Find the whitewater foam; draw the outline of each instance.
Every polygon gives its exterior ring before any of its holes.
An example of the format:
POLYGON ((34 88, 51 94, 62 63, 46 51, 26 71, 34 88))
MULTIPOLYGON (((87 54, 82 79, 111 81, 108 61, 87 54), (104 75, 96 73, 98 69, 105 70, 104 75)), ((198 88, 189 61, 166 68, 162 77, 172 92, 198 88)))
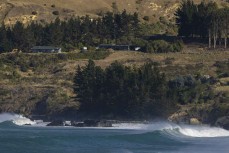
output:
POLYGON ((21 125, 19 126, 24 125, 33 125, 37 123, 33 121, 32 121, 29 119, 21 115, 16 115, 16 118, 14 118, 13 123, 17 125, 21 125))
POLYGON ((20 126, 23 125, 34 125, 37 123, 33 121, 32 121, 29 119, 21 115, 10 113, 3 113, 1 114, 0 115, 0 123, 7 121, 10 121, 15 124, 20 126))
POLYGON ((190 125, 179 125, 169 122, 154 122, 150 124, 138 124, 128 123, 116 124, 115 123, 114 128, 119 129, 142 130, 140 131, 149 132, 160 131, 163 133, 165 133, 173 136, 180 137, 186 136, 189 137, 228 137, 229 135, 229 131, 226 130, 221 128, 199 125, 194 126, 190 125))
MULTIPOLYGON (((140 123, 127 123, 113 124, 113 127, 107 128, 98 128, 101 129, 116 129, 131 130, 135 130, 141 133, 159 131, 163 133, 178 137, 186 136, 189 137, 229 137, 229 131, 216 127, 205 126, 197 125, 199 126, 185 125, 178 125, 170 122, 164 121, 159 121, 157 122, 152 122, 148 124, 140 123)), ((31 121, 31 120, 21 115, 14 114, 10 113, 3 113, 1 114, 0 115, 0 123, 7 121, 10 121, 15 124, 20 126, 24 125, 41 126, 45 126, 49 123, 46 123, 40 120, 35 121, 31 121)))
POLYGON ((228 137, 229 135, 229 131, 225 130, 221 128, 205 126, 186 126, 182 127, 182 125, 179 129, 179 132, 184 135, 192 137, 228 137))

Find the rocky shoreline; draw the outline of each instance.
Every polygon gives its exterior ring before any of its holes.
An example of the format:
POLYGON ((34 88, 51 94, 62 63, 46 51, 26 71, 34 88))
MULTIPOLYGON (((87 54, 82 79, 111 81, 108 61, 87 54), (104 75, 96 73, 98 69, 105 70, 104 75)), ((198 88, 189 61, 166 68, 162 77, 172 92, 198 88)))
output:
MULTIPOLYGON (((77 127, 115 127, 112 125, 117 124, 127 123, 140 124, 149 124, 152 122, 148 121, 128 121, 112 120, 108 120, 102 119, 104 120, 88 119, 79 121, 73 120, 68 120, 56 119, 52 119, 54 120, 47 121, 45 126, 50 127, 68 127, 66 126, 77 127)), ((167 121, 177 124, 198 125, 207 125, 215 127, 219 127, 225 129, 225 130, 229 130, 229 116, 222 117, 218 119, 217 120, 214 125, 208 124, 202 122, 198 119, 193 117, 194 118, 190 118, 186 117, 187 118, 181 117, 179 118, 173 114, 173 115, 169 117, 167 121)), ((33 120, 36 122, 38 121, 42 123, 43 122, 44 124, 43 120, 33 120)), ((29 126, 32 124, 23 124, 29 126)))
POLYGON ((209 126, 219 127, 224 129, 229 130, 229 116, 225 116, 217 118, 216 121, 212 123, 201 120, 201 117, 199 116, 195 117, 191 116, 186 112, 177 112, 179 113, 175 113, 168 118, 168 120, 177 124, 181 124, 198 125, 211 125, 209 126))
POLYGON ((112 127, 112 124, 116 122, 117 121, 103 120, 91 120, 87 119, 89 120, 79 121, 71 121, 55 120, 46 125, 49 126, 66 126, 81 127, 112 127))

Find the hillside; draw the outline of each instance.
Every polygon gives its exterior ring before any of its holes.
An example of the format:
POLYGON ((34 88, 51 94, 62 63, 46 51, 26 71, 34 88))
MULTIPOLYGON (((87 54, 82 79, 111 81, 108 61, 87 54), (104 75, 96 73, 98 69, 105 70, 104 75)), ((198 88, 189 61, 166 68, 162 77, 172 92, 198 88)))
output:
MULTIPOLYGON (((150 53, 123 51, 117 52, 89 51, 85 53, 77 53, 76 50, 66 50, 70 52, 58 54, 40 54, 13 52, 0 54, 0 112, 13 112, 28 115, 58 116, 74 117, 77 111, 80 107, 80 103, 75 98, 77 93, 73 93, 73 81, 77 65, 83 66, 87 63, 88 59, 93 59, 98 66, 105 68, 115 61, 128 66, 134 66, 138 67, 147 62, 155 62, 159 63, 161 71, 165 73, 167 80, 176 79, 178 78, 178 82, 183 79, 183 88, 185 85, 184 81, 186 76, 201 83, 195 85, 200 88, 192 88, 194 92, 184 88, 182 90, 187 93, 185 97, 182 93, 180 97, 184 97, 183 103, 179 102, 180 111, 171 116, 171 120, 178 120, 193 117, 197 118, 204 123, 214 123, 217 118, 228 115, 229 105, 228 106, 229 94, 229 61, 228 63, 229 55, 228 50, 221 49, 213 50, 209 50, 206 46, 206 44, 188 43, 182 52, 156 53, 150 53), (201 77, 208 80, 213 79, 213 84, 202 85, 201 77), (191 100, 187 97, 191 96, 191 100)), ((0 18, 1 22, 9 26, 14 25, 16 21, 20 21, 24 24, 28 24, 32 21, 45 22, 52 22, 57 16, 63 21, 75 16, 90 15, 92 18, 100 16, 105 12, 109 11, 113 11, 112 4, 113 0, 70 0, 66 2, 62 0, 42 0, 44 1, 36 0, 32 1, 26 0, 0 0, 0 18)), ((161 17, 171 22, 165 26, 173 26, 174 12, 179 6, 180 1, 144 0, 130 0, 126 1, 116 0, 118 11, 125 9, 129 12, 138 12, 141 20, 147 15, 149 18, 149 23, 157 21, 161 17)), ((144 35, 150 35, 151 26, 147 27, 148 24, 141 24, 146 25, 144 35)), ((229 4, 223 1, 216 1, 221 7, 229 4)), ((156 29, 160 31, 163 28, 159 25, 156 29)), ((25 29, 22 24, 20 29, 25 29)), ((26 36, 21 37, 23 41, 26 36)), ((176 99, 173 102, 180 101, 176 99)), ((22 44, 22 41, 17 44, 22 44)), ((169 87, 169 80, 167 84, 169 87)))
MULTIPOLYGON (((117 61, 125 65, 132 66, 138 66, 143 64, 147 61, 154 61, 160 63, 162 72, 164 72, 169 80, 179 75, 209 75, 214 77, 218 77, 219 73, 228 72, 228 65, 226 64, 229 58, 229 53, 226 51, 208 51, 201 47, 192 48, 192 46, 188 46, 183 53, 172 53, 152 54, 136 52, 129 52, 125 51, 106 53, 102 54, 94 53, 83 54, 79 53, 47 54, 31 54, 21 53, 17 54, 9 53, 0 55, 0 98, 0 112, 14 112, 29 115, 33 114, 40 115, 44 115, 48 116, 53 115, 73 116, 77 111, 79 107, 79 103, 75 101, 75 95, 73 91, 73 80, 77 65, 84 66, 89 58, 95 60, 95 64, 104 68, 111 64, 112 62, 117 61), (220 61, 223 63, 218 63, 220 61)), ((228 78, 222 77, 214 88, 215 94, 220 93, 229 93, 228 78)), ((215 107, 218 103, 218 102, 208 105, 211 109, 215 107)), ((225 102, 220 102, 219 105, 223 106, 225 102)), ((206 105, 200 104, 201 108, 206 105)), ((225 109, 227 110, 227 105, 225 105, 225 109)), ((189 115, 193 115, 191 111, 189 115)))
MULTIPOLYGON (((169 20, 173 19, 173 15, 175 10, 179 7, 180 0, 173 1, 163 0, 125 0, 127 1, 119 0, 68 0, 67 2, 63 0, 32 0, 34 1, 28 0, 0 0, 0 23, 4 22, 6 25, 10 25, 15 24, 16 21, 20 21, 26 24, 30 23, 32 21, 44 22, 48 22, 52 21, 57 17, 63 20, 65 20, 74 16, 90 15, 92 17, 96 17, 107 11, 112 11, 112 3, 116 2, 118 10, 119 12, 125 9, 129 12, 138 12, 142 18, 148 15, 151 21, 156 21, 160 17, 164 17, 169 20), (58 12, 55 16, 53 13, 54 11, 58 12)), ((218 5, 225 5, 229 4, 221 0, 217 0, 218 5)), ((201 0, 196 0, 197 3, 201 0)))

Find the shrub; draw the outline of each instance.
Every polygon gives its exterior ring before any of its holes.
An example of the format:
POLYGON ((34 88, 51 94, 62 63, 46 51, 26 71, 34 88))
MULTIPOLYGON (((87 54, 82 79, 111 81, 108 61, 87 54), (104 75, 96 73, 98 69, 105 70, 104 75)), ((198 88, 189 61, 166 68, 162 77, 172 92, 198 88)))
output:
POLYGON ((170 43, 164 40, 155 40, 153 41, 149 41, 146 45, 146 52, 153 53, 151 52, 157 53, 161 53, 174 52, 178 52, 182 51, 183 47, 183 42, 181 41, 176 41, 172 43, 170 43))
POLYGON ((136 0, 136 4, 141 4, 142 0, 136 0))
POLYGON ((167 24, 167 19, 166 21, 165 17, 160 17, 159 19, 161 23, 166 24, 167 24))
POLYGON ((216 71, 220 78, 221 77, 228 77, 229 75, 229 61, 228 60, 226 61, 217 61, 214 65, 216 68, 217 66, 217 71, 216 71))
POLYGON ((59 15, 59 11, 53 11, 53 15, 59 15))
POLYGON ((28 65, 27 66, 24 62, 20 67, 20 70, 23 72, 27 72, 29 68, 28 65))
POLYGON ((145 16, 144 15, 143 20, 148 21, 149 21, 149 16, 145 16))
POLYGON ((64 60, 64 61, 68 59, 66 58, 68 58, 66 54, 62 53, 61 54, 57 54, 58 59, 60 60, 64 60))
POLYGON ((179 41, 175 41, 172 45, 173 49, 173 52, 178 52, 182 51, 184 47, 184 43, 182 41, 178 40, 179 41))
POLYGON ((32 11, 32 15, 37 15, 39 13, 36 11, 32 11))
POLYGON ((166 58, 164 61, 165 64, 167 65, 172 64, 175 59, 173 58, 166 58))
POLYGON ((147 41, 143 39, 139 38, 136 38, 131 40, 131 44, 133 44, 135 46, 144 47, 147 43, 147 41))
POLYGON ((151 41, 149 44, 150 48, 147 48, 151 50, 150 52, 163 53, 164 53, 168 52, 168 48, 169 46, 168 42, 167 42, 163 40, 154 40, 156 41, 151 41))

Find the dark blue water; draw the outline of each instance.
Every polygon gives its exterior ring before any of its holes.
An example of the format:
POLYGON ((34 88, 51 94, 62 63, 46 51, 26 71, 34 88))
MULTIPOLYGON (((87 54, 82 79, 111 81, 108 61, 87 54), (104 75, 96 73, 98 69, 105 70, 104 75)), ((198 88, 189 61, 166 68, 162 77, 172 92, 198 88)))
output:
POLYGON ((46 127, 24 126, 18 126, 10 122, 0 123, 0 153, 229 153, 229 132, 219 128, 201 127, 183 126, 183 127, 169 123, 161 123, 159 122, 146 125, 134 124, 123 124, 113 128, 104 129, 94 128, 84 128, 62 127, 46 127))

